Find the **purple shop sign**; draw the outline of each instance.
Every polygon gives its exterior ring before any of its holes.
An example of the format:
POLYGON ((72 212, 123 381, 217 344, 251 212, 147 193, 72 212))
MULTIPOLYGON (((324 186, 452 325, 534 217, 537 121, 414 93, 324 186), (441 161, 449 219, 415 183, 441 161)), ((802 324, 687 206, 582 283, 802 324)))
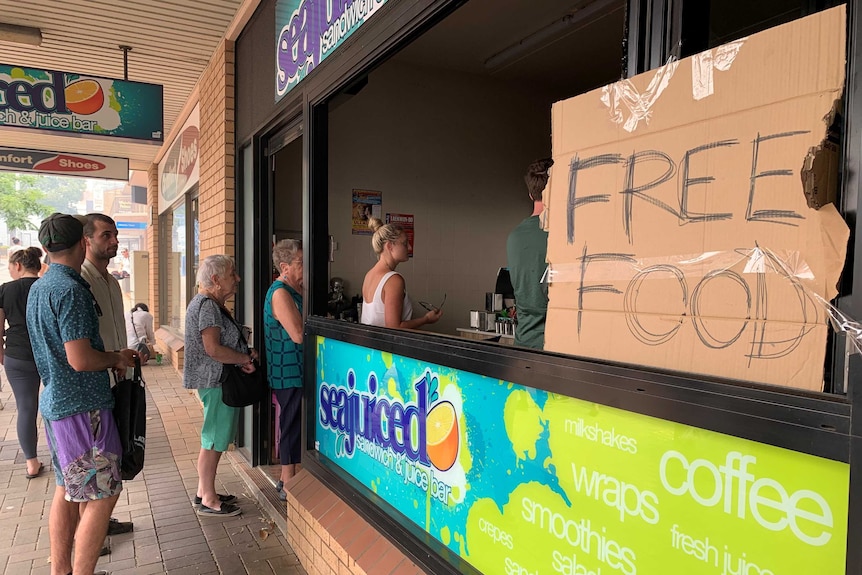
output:
POLYGON ((316 66, 332 53, 356 30, 385 4, 388 0, 277 0, 276 8, 276 102, 300 83, 316 66))

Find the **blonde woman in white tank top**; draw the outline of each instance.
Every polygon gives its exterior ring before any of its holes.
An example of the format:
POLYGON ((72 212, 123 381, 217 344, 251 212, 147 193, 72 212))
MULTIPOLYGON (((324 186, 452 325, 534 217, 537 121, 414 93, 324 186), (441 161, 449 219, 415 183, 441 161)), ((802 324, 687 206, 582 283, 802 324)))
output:
POLYGON ((360 323, 384 327, 414 329, 437 322, 443 314, 441 310, 432 310, 417 318, 413 318, 412 303, 407 295, 404 279, 395 269, 399 263, 409 261, 409 241, 402 227, 396 224, 385 224, 377 218, 369 218, 369 226, 374 232, 372 239, 372 246, 379 260, 367 273, 364 279, 362 289, 363 303, 360 323))

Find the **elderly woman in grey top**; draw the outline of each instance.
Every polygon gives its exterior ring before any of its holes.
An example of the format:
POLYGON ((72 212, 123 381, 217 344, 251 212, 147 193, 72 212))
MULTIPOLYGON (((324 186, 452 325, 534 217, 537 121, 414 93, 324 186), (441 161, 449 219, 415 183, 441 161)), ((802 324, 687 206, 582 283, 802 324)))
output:
POLYGON ((233 495, 218 494, 215 487, 215 475, 221 455, 235 438, 239 412, 239 408, 229 407, 223 403, 220 379, 223 364, 236 364, 249 373, 255 370, 256 351, 247 347, 241 337, 240 328, 225 307, 225 302, 234 295, 240 279, 232 259, 224 255, 213 255, 204 259, 200 266, 197 277, 199 292, 188 305, 185 326, 185 338, 183 384, 186 389, 196 389, 203 404, 204 418, 201 433, 201 449, 198 459, 199 480, 195 502, 199 514, 231 516, 242 512, 233 495))

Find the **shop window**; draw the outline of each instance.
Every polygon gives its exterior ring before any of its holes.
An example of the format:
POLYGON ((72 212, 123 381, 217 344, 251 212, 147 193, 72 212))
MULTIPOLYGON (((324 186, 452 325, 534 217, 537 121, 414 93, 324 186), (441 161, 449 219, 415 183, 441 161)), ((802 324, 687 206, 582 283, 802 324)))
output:
POLYGON ((181 334, 184 330, 186 310, 187 305, 194 293, 200 250, 199 236, 198 201, 197 197, 186 196, 182 202, 162 216, 161 225, 164 234, 162 244, 167 247, 167 252, 161 260, 164 281, 161 292, 162 325, 167 326, 181 334))
MULTIPOLYGON (((438 322, 421 326, 424 331, 512 345, 513 341, 512 306, 506 288, 507 236, 532 210, 523 179, 530 162, 551 155, 551 105, 619 79, 626 3, 608 2, 608 11, 575 18, 548 11, 507 13, 507 34, 478 41, 468 31, 481 14, 481 4, 466 3, 430 31, 375 68, 360 72, 312 114, 326 119, 311 122, 326 127, 325 150, 313 150, 316 165, 327 162, 329 258, 329 298, 318 298, 312 313, 349 321, 358 320, 356 302, 361 302, 364 276, 376 263, 367 222, 369 215, 404 224, 407 254, 396 264, 414 304, 413 319, 426 314, 427 307, 446 307, 438 322)), ((789 22, 826 7, 827 2, 769 0, 755 4, 736 1, 705 3, 699 16, 701 29, 691 28, 700 50, 789 22)), ((712 323, 691 328, 707 349, 725 349, 737 341, 736 326, 712 323)), ((650 338, 674 336, 660 318, 655 326, 633 324, 625 328, 652 346, 664 343, 650 338)), ((764 383, 764 377, 699 371, 674 360, 656 367, 764 383)), ((642 365, 635 359, 601 355, 604 349, 584 351, 584 356, 642 365)), ((605 336, 594 313, 591 328, 595 343, 605 336)), ((573 340, 581 324, 581 315, 568 319, 556 323, 570 322, 573 340)), ((832 359, 827 352, 823 367, 825 380, 831 380, 832 359)), ((814 377, 798 388, 821 390, 814 377)), ((827 383, 823 391, 844 391, 827 383)), ((694 295, 706 299, 706 286, 694 295)), ((782 341, 758 341, 779 347, 782 341)), ((486 30, 502 29, 500 21, 486 30)), ((840 138, 841 125, 835 125, 836 138, 840 138)), ((557 328, 557 343, 565 337, 557 328)), ((709 289, 721 290, 717 281, 709 289)), ((363 299, 370 301, 373 289, 363 299)))
POLYGON ((469 334, 505 345, 514 343, 511 288, 490 303, 482 330, 471 329, 471 311, 486 309, 486 293, 506 284, 507 234, 534 209, 523 180, 531 162, 551 155, 551 105, 621 78, 626 5, 623 0, 604 0, 580 9, 554 2, 523 3, 509 11, 489 10, 489 2, 468 2, 380 66, 353 79, 315 113, 326 116, 327 125, 329 270, 328 297, 312 313, 354 322, 361 316, 363 277, 375 264, 369 216, 402 224, 408 255, 396 264, 414 304, 411 327, 433 307, 443 308, 437 322, 421 325, 423 331, 455 336, 469 334), (484 31, 479 40, 474 33, 478 26, 484 31))

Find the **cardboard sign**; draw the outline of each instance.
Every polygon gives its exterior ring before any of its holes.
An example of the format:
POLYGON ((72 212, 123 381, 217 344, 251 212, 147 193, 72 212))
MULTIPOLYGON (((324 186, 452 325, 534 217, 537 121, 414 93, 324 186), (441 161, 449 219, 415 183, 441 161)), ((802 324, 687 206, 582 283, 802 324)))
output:
POLYGON ((849 230, 829 199, 830 174, 811 174, 826 165, 835 148, 826 140, 831 113, 842 96, 845 65, 845 10, 841 6, 761 33, 552 106, 554 165, 546 195, 549 234, 548 259, 551 269, 545 350, 667 369, 815 390, 821 390, 828 329, 823 304, 836 295, 836 284, 844 264, 849 230))

